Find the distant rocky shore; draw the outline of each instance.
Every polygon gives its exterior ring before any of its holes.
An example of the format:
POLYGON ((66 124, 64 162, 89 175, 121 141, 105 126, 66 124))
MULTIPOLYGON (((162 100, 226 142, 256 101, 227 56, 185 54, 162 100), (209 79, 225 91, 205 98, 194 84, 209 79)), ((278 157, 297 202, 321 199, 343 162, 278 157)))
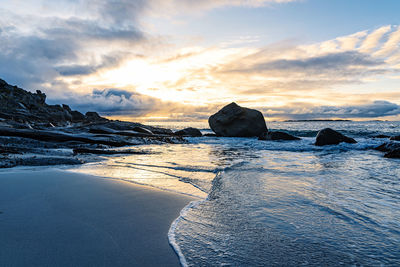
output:
MULTIPOLYGON (((102 117, 94 111, 83 114, 76 110, 72 110, 67 104, 57 105, 50 105, 46 103, 46 95, 38 90, 35 94, 18 87, 10 85, 0 78, 0 167, 51 165, 70 164, 80 164, 92 160, 97 160, 96 156, 91 157, 86 155, 135 154, 142 154, 148 152, 137 149, 123 149, 122 147, 144 144, 186 143, 185 137, 199 137, 203 136, 200 130, 191 127, 174 132, 170 129, 155 127, 132 122, 112 120, 102 117)), ((296 141, 302 139, 284 132, 268 130, 265 120, 261 112, 231 103, 209 117, 209 125, 215 134, 208 134, 204 136, 229 137, 256 137, 263 141, 296 141)), ((316 135, 315 146, 336 145, 343 142, 350 143, 357 143, 357 141, 334 130, 327 128, 322 130, 316 135)), ((395 136, 375 149, 385 152, 385 157, 400 158, 400 136, 395 136)), ((389 138, 389 136, 378 136, 375 138, 389 138)))

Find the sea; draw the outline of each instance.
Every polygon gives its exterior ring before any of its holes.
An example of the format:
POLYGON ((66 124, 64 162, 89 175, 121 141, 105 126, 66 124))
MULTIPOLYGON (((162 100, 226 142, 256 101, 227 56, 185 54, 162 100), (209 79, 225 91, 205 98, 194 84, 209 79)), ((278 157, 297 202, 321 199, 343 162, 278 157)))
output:
MULTIPOLYGON (((400 266, 400 159, 383 158, 383 153, 372 149, 385 142, 389 142, 389 138, 374 138, 378 135, 400 135, 400 122, 380 121, 300 121, 296 122, 267 122, 268 129, 283 131, 302 138, 300 141, 260 141, 255 138, 237 138, 215 137, 187 138, 186 144, 144 145, 139 147, 150 154, 108 157, 104 161, 83 165, 79 171, 132 182, 192 196, 194 200, 181 211, 180 215, 172 224, 168 235, 169 241, 179 257, 182 266, 400 266), (327 126, 357 140, 357 144, 343 144, 320 147, 314 145, 317 132, 327 126)), ((211 133, 207 123, 191 123, 151 123, 177 130, 191 125, 200 128, 203 133, 211 133)))

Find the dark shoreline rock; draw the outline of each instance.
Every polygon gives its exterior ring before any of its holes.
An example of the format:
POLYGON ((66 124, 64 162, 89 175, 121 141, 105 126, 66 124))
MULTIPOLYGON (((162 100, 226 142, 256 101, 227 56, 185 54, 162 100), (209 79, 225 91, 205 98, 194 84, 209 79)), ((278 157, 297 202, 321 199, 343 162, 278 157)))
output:
POLYGON ((386 158, 400 158, 400 149, 395 149, 393 150, 392 150, 388 152, 383 156, 386 158))
POLYGON ((118 147, 123 146, 130 145, 134 144, 126 141, 115 141, 110 139, 98 137, 97 136, 89 137, 81 135, 74 135, 58 132, 45 131, 26 129, 17 129, 2 127, 0 127, 0 135, 3 136, 19 137, 28 138, 41 141, 58 142, 62 143, 63 142, 74 141, 91 144, 100 144, 118 147))
POLYGON ((384 143, 375 148, 375 150, 383 152, 388 152, 393 150, 400 149, 400 143, 394 142, 388 142, 384 143))
POLYGON ((230 137, 257 137, 264 133, 268 131, 264 118, 261 112, 253 109, 242 107, 233 102, 232 103, 224 107, 216 113, 209 117, 209 120, 208 120, 210 128, 219 136, 230 137))
POLYGON ((192 127, 189 127, 175 132, 174 134, 176 135, 183 136, 195 137, 199 137, 203 136, 201 132, 197 129, 192 127))
POLYGON ((400 141, 400 136, 394 136, 390 137, 390 140, 395 141, 400 141))
POLYGON ((317 135, 315 145, 318 146, 332 145, 336 145, 343 142, 348 143, 353 143, 351 144, 358 143, 352 138, 350 138, 330 128, 326 128, 321 130, 320 130, 317 135))
POLYGON ((78 148, 74 148, 73 151, 74 155, 79 154, 91 154, 106 155, 125 154, 132 154, 139 155, 150 154, 147 152, 143 151, 139 151, 130 149, 126 150, 110 150, 98 149, 78 148))
POLYGON ((372 138, 373 138, 379 139, 390 138, 390 136, 381 134, 379 135, 372 136, 372 138))
POLYGON ((301 140, 301 138, 291 135, 285 132, 279 131, 268 131, 268 132, 263 134, 259 136, 258 140, 269 141, 290 141, 301 140))

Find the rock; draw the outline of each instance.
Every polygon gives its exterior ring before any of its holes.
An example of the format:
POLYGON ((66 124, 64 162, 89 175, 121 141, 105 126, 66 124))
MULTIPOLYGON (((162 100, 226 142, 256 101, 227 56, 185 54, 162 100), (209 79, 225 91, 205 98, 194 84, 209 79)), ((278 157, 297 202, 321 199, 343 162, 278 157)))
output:
POLYGON ((206 137, 217 137, 217 135, 216 134, 208 133, 203 135, 206 137))
POLYGON ((400 158, 400 149, 395 149, 393 150, 388 152, 383 156, 386 158, 400 158))
POLYGON ((70 113, 72 118, 72 122, 80 122, 85 120, 85 117, 81 112, 77 111, 71 111, 70 113))
POLYGON ((94 126, 90 127, 90 128, 88 132, 90 133, 97 134, 115 134, 116 132, 115 130, 102 126, 94 126))
POLYGON ((336 145, 342 142, 351 143, 358 143, 352 138, 347 137, 340 133, 334 130, 329 128, 325 128, 325 129, 319 131, 317 135, 315 145, 317 146, 332 145, 336 145))
POLYGON ((163 128, 153 127, 147 126, 152 132, 153 133, 159 135, 172 135, 173 133, 174 132, 170 129, 167 129, 163 128))
POLYGON ((21 154, 22 152, 19 148, 13 147, 8 147, 0 145, 0 154, 21 154))
POLYGON ((250 137, 259 136, 263 133, 268 132, 267 127, 262 113, 257 110, 241 107, 234 102, 224 107, 215 114, 211 116, 208 121, 211 129, 219 136, 236 137, 250 137))
POLYGON ((82 121, 86 118, 78 112, 71 111, 70 106, 63 104, 62 106, 58 105, 50 105, 46 104, 46 95, 39 90, 37 90, 34 94, 16 86, 11 86, 1 79, 0 86, 0 117, 12 121, 23 123, 28 122, 34 127, 36 124, 43 125, 47 123, 51 123, 56 126, 64 126, 69 125, 71 122, 82 121))
POLYGON ((46 95, 39 90, 36 90, 36 96, 35 96, 37 100, 37 101, 39 104, 44 105, 46 100, 46 95))
POLYGON ((184 136, 197 137, 201 137, 202 135, 202 134, 199 129, 194 128, 191 127, 175 132, 175 135, 184 136))
POLYGON ((371 137, 373 138, 380 139, 386 138, 390 138, 390 136, 379 134, 381 135, 377 135, 371 137))
POLYGON ((62 104, 62 107, 63 109, 69 111, 67 112, 71 112, 72 111, 70 107, 68 106, 70 105, 62 104))
POLYGON ((148 154, 150 153, 143 151, 139 151, 130 149, 120 150, 108 150, 96 149, 78 148, 74 148, 73 151, 74 155, 79 154, 94 154, 105 155, 124 154, 135 154, 139 155, 148 154))
POLYGON ((136 126, 132 128, 132 130, 140 133, 143 133, 151 135, 154 133, 148 129, 142 127, 136 126))
POLYGON ((20 137, 49 142, 58 142, 62 143, 64 142, 75 141, 83 143, 94 144, 100 144, 118 147, 129 145, 133 145, 134 144, 123 139, 112 138, 110 137, 79 135, 68 134, 59 132, 34 130, 30 129, 17 129, 4 127, 0 127, 0 136, 7 136, 20 137))
POLYGON ((390 137, 390 140, 396 141, 400 141, 400 136, 394 136, 390 137))
POLYGON ((151 133, 147 133, 132 131, 119 131, 112 129, 106 127, 101 125, 96 125, 98 126, 94 126, 90 127, 89 132, 89 133, 100 134, 116 135, 134 137, 150 137, 155 136, 151 133))
POLYGON ((286 141, 297 140, 301 140, 301 138, 296 137, 284 132, 279 131, 275 131, 273 132, 269 131, 269 132, 263 134, 259 136, 259 140, 263 140, 278 141, 286 141))
POLYGON ((85 116, 86 120, 91 121, 89 122, 97 121, 101 121, 106 120, 106 119, 102 117, 96 112, 86 112, 85 116))
POLYGON ((400 149, 400 143, 394 142, 388 142, 384 143, 374 149, 382 152, 388 152, 393 150, 400 149))

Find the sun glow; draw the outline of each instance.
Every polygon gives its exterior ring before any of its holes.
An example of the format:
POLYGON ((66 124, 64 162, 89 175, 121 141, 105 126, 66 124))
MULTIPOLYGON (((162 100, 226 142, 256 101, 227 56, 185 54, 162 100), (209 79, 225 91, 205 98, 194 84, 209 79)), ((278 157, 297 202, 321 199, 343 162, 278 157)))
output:
POLYGON ((224 83, 215 74, 220 64, 228 62, 236 57, 251 53, 251 49, 246 50, 234 48, 230 49, 190 47, 181 50, 177 53, 170 57, 145 59, 135 58, 127 61, 117 68, 98 73, 84 82, 94 85, 102 85, 106 84, 118 88, 122 88, 160 99, 164 101, 169 101, 178 102, 191 105, 204 105, 218 99, 219 100, 227 94, 224 83))

